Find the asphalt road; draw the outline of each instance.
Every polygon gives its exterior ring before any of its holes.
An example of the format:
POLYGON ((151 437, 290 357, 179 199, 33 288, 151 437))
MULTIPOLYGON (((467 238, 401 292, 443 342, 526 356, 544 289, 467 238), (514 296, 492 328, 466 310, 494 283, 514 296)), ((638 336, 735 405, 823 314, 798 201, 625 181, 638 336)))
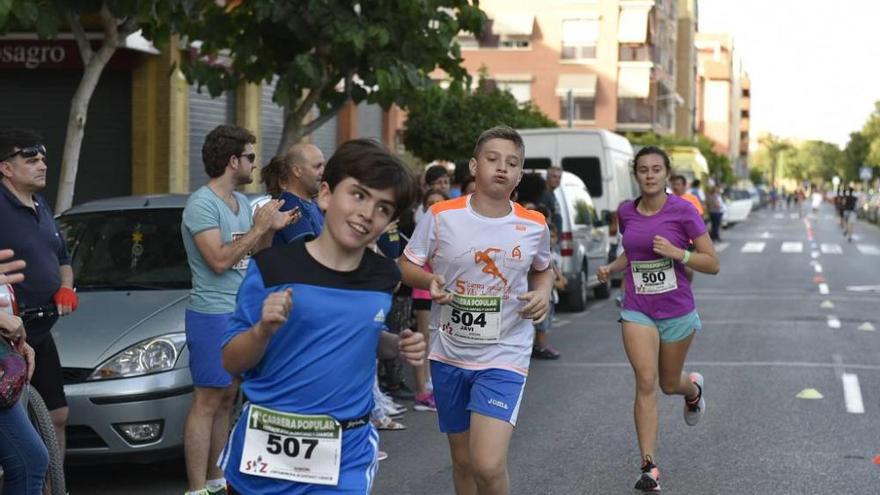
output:
MULTIPOLYGON (((790 211, 758 210, 745 222, 723 232, 719 246, 722 267, 719 276, 696 276, 695 292, 704 327, 692 346, 686 369, 701 371, 706 377, 707 414, 697 427, 687 427, 681 416, 681 399, 660 396, 660 434, 658 455, 664 492, 687 494, 836 494, 879 493, 880 467, 873 459, 880 454, 880 330, 880 259, 880 228, 859 222, 852 244, 844 239, 827 204, 818 214, 802 220, 790 211)), ((638 469, 638 451, 632 419, 633 377, 621 346, 616 306, 610 301, 594 301, 583 314, 562 313, 550 340, 564 355, 558 362, 533 362, 509 460, 513 494, 630 494, 638 469)), ((435 414, 409 411, 403 420, 409 427, 407 431, 382 433, 382 448, 391 456, 381 464, 374 494, 453 494, 446 440, 437 430, 435 414)), ((186 486, 182 458, 151 465, 69 466, 70 494, 180 494, 186 486)))

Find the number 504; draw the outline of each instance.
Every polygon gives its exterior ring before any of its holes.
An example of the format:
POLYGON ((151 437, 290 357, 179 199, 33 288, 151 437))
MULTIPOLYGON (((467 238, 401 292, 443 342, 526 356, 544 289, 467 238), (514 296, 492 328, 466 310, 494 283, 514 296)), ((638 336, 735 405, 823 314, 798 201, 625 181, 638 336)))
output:
POLYGON ((270 434, 268 438, 266 451, 274 455, 282 452, 289 457, 296 457, 300 455, 301 449, 301 444, 305 451, 303 457, 305 459, 310 459, 315 448, 319 444, 318 440, 312 439, 302 439, 301 441, 293 437, 285 437, 282 442, 282 437, 278 435, 270 434))
POLYGON ((479 313, 477 317, 474 317, 473 313, 466 311, 460 311, 459 309, 453 308, 451 314, 451 321, 456 324, 461 324, 467 326, 472 326, 476 325, 484 328, 486 324, 485 313, 479 313))

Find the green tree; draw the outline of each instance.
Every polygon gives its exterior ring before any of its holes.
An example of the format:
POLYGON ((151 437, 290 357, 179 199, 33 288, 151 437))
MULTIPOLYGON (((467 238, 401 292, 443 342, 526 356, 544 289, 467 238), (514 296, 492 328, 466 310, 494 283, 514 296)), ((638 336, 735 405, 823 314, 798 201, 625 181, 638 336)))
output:
POLYGON ((70 31, 75 38, 84 67, 80 82, 71 100, 61 164, 60 180, 55 207, 56 211, 63 211, 72 205, 82 142, 87 121, 89 104, 104 69, 119 46, 158 10, 160 1, 132 0, 0 0, 0 34, 12 31, 35 31, 41 39, 53 38, 63 31, 70 31), (91 25, 99 26, 103 33, 103 38, 95 44, 89 41, 82 19, 88 19, 91 25))
POLYGON ((189 81, 206 87, 213 96, 233 88, 243 81, 255 83, 277 80, 273 101, 285 108, 284 129, 279 151, 285 149, 335 116, 348 101, 377 103, 387 110, 393 103, 405 109, 413 97, 431 85, 429 74, 436 69, 443 70, 457 85, 468 78, 455 37, 461 32, 480 33, 486 15, 468 0, 310 0, 288 1, 264 0, 168 0, 171 6, 149 32, 161 40, 174 31, 199 42, 197 53, 184 62, 182 69, 189 81), (318 117, 310 117, 316 107, 319 111, 318 117))
POLYGON ((812 140, 801 143, 794 154, 786 160, 786 171, 789 176, 798 180, 810 180, 815 182, 830 181, 835 175, 842 176, 845 165, 845 158, 844 154, 837 145, 822 141, 812 140))
POLYGON ((850 133, 850 138, 843 151, 844 155, 844 164, 843 177, 846 182, 860 181, 859 172, 860 167, 866 164, 868 156, 871 150, 871 141, 862 133, 857 131, 850 133))
POLYGON ((453 160, 471 157, 473 144, 483 130, 494 126, 504 124, 518 129, 529 128, 557 127, 556 122, 550 119, 531 103, 520 105, 509 92, 500 90, 481 77, 476 90, 471 92, 459 86, 450 87, 447 91, 436 85, 420 93, 410 104, 404 134, 404 144, 414 155, 428 162, 436 159, 453 160))
POLYGON ((720 184, 731 184, 735 179, 729 158, 714 151, 714 143, 708 138, 702 135, 698 135, 694 139, 673 135, 659 135, 652 132, 639 134, 629 133, 626 136, 633 145, 644 146, 658 146, 662 148, 674 146, 696 146, 707 161, 710 175, 720 184))
POLYGON ((768 169, 770 177, 770 184, 773 188, 777 186, 777 180, 780 176, 780 156, 788 150, 792 149, 792 145, 787 141, 769 133, 759 137, 759 143, 766 152, 768 169))
POLYGON ((869 147, 869 151, 865 158, 864 163, 874 167, 880 167, 880 101, 877 101, 873 112, 871 113, 863 127, 861 133, 866 139, 870 143, 869 147))

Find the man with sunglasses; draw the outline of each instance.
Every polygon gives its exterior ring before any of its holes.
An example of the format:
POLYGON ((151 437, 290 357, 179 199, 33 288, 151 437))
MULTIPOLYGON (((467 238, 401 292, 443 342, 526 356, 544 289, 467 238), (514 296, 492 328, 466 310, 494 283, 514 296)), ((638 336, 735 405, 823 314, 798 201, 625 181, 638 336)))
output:
POLYGON ((36 352, 36 367, 31 383, 44 398, 55 428, 60 450, 63 456, 65 445, 65 426, 69 414, 63 387, 62 370, 54 340, 50 332, 59 315, 65 316, 77 308, 77 296, 73 289, 73 273, 67 248, 55 222, 53 212, 48 203, 38 192, 45 188, 47 175, 46 148, 40 135, 33 131, 22 129, 6 129, 0 131, 0 214, 3 227, 0 231, 0 249, 12 249, 26 264, 23 281, 13 285, 19 309, 54 306, 58 313, 29 321, 26 326, 27 342, 36 352))
POLYGON ((184 442, 189 494, 226 494, 223 472, 215 464, 226 441, 230 426, 230 413, 238 390, 238 379, 229 375, 221 365, 221 342, 229 319, 235 307, 236 295, 252 253, 270 245, 273 233, 285 227, 294 219, 293 212, 280 212, 281 201, 273 200, 256 209, 252 216, 248 198, 234 189, 253 181, 252 174, 257 167, 255 160, 255 137, 249 130, 236 126, 222 124, 208 134, 201 150, 205 169, 210 181, 191 194, 184 209, 181 229, 192 277, 192 288, 185 318, 189 363, 194 386, 194 399, 184 427, 184 442))

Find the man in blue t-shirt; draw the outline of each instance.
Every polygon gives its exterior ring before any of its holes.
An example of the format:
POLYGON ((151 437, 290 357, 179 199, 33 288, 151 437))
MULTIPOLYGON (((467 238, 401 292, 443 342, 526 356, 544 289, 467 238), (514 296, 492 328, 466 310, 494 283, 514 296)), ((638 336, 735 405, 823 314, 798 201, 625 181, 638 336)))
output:
POLYGON ((237 392, 237 384, 221 365, 221 337, 235 304, 235 298, 252 252, 269 245, 274 232, 288 225, 293 219, 292 214, 279 212, 280 201, 272 201, 258 208, 252 218, 250 205, 246 197, 234 189, 252 181, 251 174, 256 167, 254 146, 256 139, 248 130, 237 126, 221 125, 209 133, 202 148, 202 155, 209 182, 190 195, 182 215, 181 232, 192 276, 192 288, 185 316, 185 327, 190 369, 194 387, 194 399, 184 427, 184 448, 189 487, 187 495, 223 494, 226 486, 221 473, 212 462, 218 457, 228 430, 231 407, 237 392))
POLYGON ((229 373, 243 378, 242 389, 250 401, 236 424, 220 460, 231 494, 306 494, 328 493, 369 494, 377 467, 378 435, 368 418, 373 406, 372 387, 376 372, 376 358, 400 355, 417 366, 424 359, 426 346, 422 335, 405 329, 397 336, 384 331, 386 316, 391 307, 391 297, 401 278, 395 262, 366 249, 414 198, 415 186, 404 165, 375 141, 355 140, 343 144, 328 162, 317 200, 326 212, 325 227, 316 239, 302 239, 263 251, 254 257, 240 288, 235 311, 224 336, 223 365, 229 373))
POLYGON ((319 235, 324 222, 323 214, 313 199, 317 195, 326 163, 323 154, 319 148, 311 144, 295 144, 285 154, 274 157, 267 166, 261 170, 261 179, 266 185, 267 191, 271 197, 283 201, 281 211, 295 211, 299 219, 274 234, 272 245, 275 246, 289 243, 304 236, 315 237, 319 235))

